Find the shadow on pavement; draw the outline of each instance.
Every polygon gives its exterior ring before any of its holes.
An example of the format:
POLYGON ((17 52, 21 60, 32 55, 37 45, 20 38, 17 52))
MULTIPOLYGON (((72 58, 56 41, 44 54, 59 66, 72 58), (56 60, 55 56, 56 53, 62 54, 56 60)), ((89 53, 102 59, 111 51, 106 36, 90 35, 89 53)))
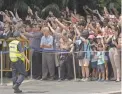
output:
POLYGON ((40 93, 46 93, 50 91, 28 91, 20 93, 21 94, 33 93, 35 94, 40 93))

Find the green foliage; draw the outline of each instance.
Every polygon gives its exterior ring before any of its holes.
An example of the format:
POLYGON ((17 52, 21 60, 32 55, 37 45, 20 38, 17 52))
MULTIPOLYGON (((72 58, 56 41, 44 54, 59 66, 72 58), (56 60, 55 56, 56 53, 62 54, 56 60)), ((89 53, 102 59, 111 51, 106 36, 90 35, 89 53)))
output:
POLYGON ((60 17, 60 12, 59 8, 57 4, 50 4, 44 8, 41 13, 41 17, 44 18, 48 16, 49 12, 50 11, 54 12, 53 13, 56 17, 60 17))
POLYGON ((4 1, 2 0, 0 0, 0 9, 1 9, 4 3, 4 1))
POLYGON ((108 9, 109 8, 109 4, 112 3, 114 3, 116 9, 117 7, 117 9, 121 8, 121 0, 98 0, 99 7, 102 7, 102 9, 105 5, 108 9))
POLYGON ((28 5, 23 1, 25 0, 17 0, 14 7, 16 9, 18 9, 23 12, 26 11, 26 13, 28 9, 28 5))
POLYGON ((20 9, 19 10, 20 12, 25 13, 27 12, 27 9, 29 5, 33 11, 37 11, 35 10, 40 11, 38 12, 44 14, 42 15, 47 15, 47 11, 48 13, 51 9, 54 13, 54 14, 59 15, 59 9, 62 9, 66 7, 67 6, 69 6, 71 10, 72 9, 76 8, 76 5, 79 6, 78 10, 81 10, 82 6, 85 4, 90 6, 91 8, 95 6, 96 3, 94 2, 97 2, 97 6, 98 5, 100 9, 103 9, 104 6, 108 6, 106 7, 109 8, 109 5, 112 1, 115 5, 115 8, 120 9, 121 9, 121 0, 0 0, 0 9, 7 9, 14 10, 14 8, 20 9), (43 11, 41 10, 45 10, 45 14, 43 11))

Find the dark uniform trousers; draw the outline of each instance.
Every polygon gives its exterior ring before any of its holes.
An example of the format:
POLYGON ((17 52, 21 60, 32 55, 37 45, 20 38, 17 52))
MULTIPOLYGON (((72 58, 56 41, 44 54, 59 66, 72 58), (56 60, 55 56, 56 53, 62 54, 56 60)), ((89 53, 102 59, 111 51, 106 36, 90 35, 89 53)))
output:
POLYGON ((20 85, 23 81, 25 77, 26 75, 27 77, 27 75, 24 63, 23 61, 19 59, 17 62, 12 62, 12 76, 13 84, 19 84, 20 85), (18 76, 18 74, 19 74, 19 75, 18 76))
POLYGON ((55 77, 55 65, 54 58, 54 54, 48 53, 42 53, 42 79, 46 79, 48 76, 48 72, 50 76, 50 78, 54 79, 55 77))
POLYGON ((33 77, 37 78, 36 77, 42 76, 42 54, 43 53, 39 52, 34 51, 32 55, 32 73, 33 77))
POLYGON ((73 78, 73 64, 72 60, 73 62, 72 55, 64 54, 62 54, 60 60, 60 79, 63 79, 61 80, 65 79, 69 79, 69 80, 73 78))

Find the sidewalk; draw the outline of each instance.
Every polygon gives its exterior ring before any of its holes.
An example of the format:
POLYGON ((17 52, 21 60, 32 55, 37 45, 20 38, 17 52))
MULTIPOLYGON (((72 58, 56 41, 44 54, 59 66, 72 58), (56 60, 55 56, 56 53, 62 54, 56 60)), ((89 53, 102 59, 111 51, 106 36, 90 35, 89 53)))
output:
MULTIPOLYGON (((120 91, 121 83, 119 82, 111 82, 113 81, 107 82, 99 82, 95 81, 89 82, 78 82, 71 80, 73 81, 65 81, 61 82, 55 81, 48 81, 32 80, 26 80, 22 85, 20 88, 23 90, 23 93, 20 94, 121 94, 120 91)), ((8 86, 0 86, 0 94, 14 94, 12 89, 11 88, 12 86, 10 85, 8 86)))

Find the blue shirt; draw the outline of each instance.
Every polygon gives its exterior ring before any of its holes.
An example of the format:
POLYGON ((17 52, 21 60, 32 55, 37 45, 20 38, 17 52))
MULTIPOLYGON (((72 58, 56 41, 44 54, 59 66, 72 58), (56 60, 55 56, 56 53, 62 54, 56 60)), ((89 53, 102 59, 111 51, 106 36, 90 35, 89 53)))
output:
POLYGON ((97 52, 98 61, 97 65, 105 64, 104 63, 105 60, 104 59, 105 53, 103 52, 97 52))
POLYGON ((30 47, 34 48, 34 50, 36 50, 40 49, 40 41, 41 43, 42 33, 40 32, 31 32, 33 33, 28 33, 24 35, 29 38, 30 38, 31 42, 30 40, 30 47))
POLYGON ((86 59, 90 60, 91 54, 91 49, 89 41, 87 42, 89 43, 84 43, 84 45, 85 57, 86 59))
POLYGON ((44 48, 42 49, 49 50, 53 50, 53 41, 53 37, 51 35, 46 37, 44 35, 41 39, 41 41, 40 45, 51 45, 52 47, 50 48, 44 48))

